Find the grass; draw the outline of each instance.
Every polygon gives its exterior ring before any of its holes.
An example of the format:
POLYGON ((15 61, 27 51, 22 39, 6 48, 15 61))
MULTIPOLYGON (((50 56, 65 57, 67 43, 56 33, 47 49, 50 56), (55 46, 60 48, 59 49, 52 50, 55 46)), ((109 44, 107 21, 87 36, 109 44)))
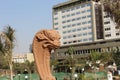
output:
MULTIPOLYGON (((106 77, 106 73, 102 72, 98 72, 95 74, 96 73, 91 73, 85 72, 84 75, 84 79, 82 80, 96 80, 97 78, 101 80, 107 80, 106 77)), ((70 74, 65 74, 67 73, 59 72, 61 73, 56 73, 52 74, 58 79, 56 80, 64 80, 65 76, 66 77, 70 79, 70 74)), ((31 77, 31 80, 40 80, 38 74, 30 74, 32 75, 28 74, 27 77, 28 75, 28 80, 30 80, 31 77)), ((17 75, 13 78, 15 79, 13 80, 25 80, 25 76, 27 75, 23 74, 19 75, 21 76, 17 75)), ((0 76, 0 80, 9 80, 9 77, 5 76, 1 77, 0 76)))

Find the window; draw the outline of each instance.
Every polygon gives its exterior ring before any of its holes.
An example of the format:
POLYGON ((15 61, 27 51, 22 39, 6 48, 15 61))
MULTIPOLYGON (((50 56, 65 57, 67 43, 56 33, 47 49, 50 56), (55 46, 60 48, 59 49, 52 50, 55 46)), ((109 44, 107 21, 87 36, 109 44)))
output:
POLYGON ((89 38, 89 41, 92 41, 92 38, 89 38))
POLYGON ((88 18, 91 18, 91 15, 87 15, 88 18))
POLYGON ((77 31, 81 31, 81 28, 78 28, 77 31))
POLYGON ((92 32, 87 33, 90 35, 92 35, 92 32))
POLYGON ((63 28, 66 28, 66 26, 63 26, 63 28))
POLYGON ((68 38, 71 38, 73 36, 68 36, 68 38))
POLYGON ((76 35, 73 35, 73 37, 76 37, 76 35))
POLYGON ((54 15, 57 15, 59 13, 55 12, 54 15))
POLYGON ((73 43, 76 43, 78 41, 73 41, 73 43))
POLYGON ((116 36, 120 35, 120 33, 116 33, 116 36))
POLYGON ((71 8, 71 11, 75 10, 75 8, 71 8))
POLYGON ((87 12, 91 12, 90 8, 89 10, 88 8, 87 12))
POLYGON ((80 20, 81 18, 82 17, 78 17, 77 20, 80 20))
POLYGON ((76 32, 76 29, 73 29, 72 32, 76 32))
POLYGON ((91 4, 87 4, 87 6, 91 6, 91 4))
POLYGON ((72 24, 73 27, 77 25, 76 24, 72 24))
POLYGON ((63 10, 62 13, 65 13, 65 10, 63 10))
POLYGON ((68 33, 72 32, 70 31, 72 30, 68 30, 68 33))
POLYGON ((81 23, 77 23, 78 26, 82 24, 81 23))
POLYGON ((64 36, 63 39, 66 39, 68 37, 64 36))
POLYGON ((73 42, 71 41, 67 43, 69 43, 69 44, 73 42))
POLYGON ((54 17, 54 20, 58 20, 57 16, 55 19, 54 17))
POLYGON ((83 16, 82 19, 85 19, 86 17, 87 16, 83 16))
POLYGON ((63 31, 63 34, 67 33, 65 32, 67 31, 63 31))
POLYGON ((82 22, 82 24, 86 24, 86 22, 82 22))
POLYGON ((66 21, 62 21, 62 23, 66 23, 66 21))
POLYGON ((67 17, 70 17, 70 14, 68 14, 67 17))
POLYGON ((77 15, 81 13, 80 12, 76 12, 77 15))
POLYGON ((68 29, 71 25, 67 25, 68 29))
POLYGON ((83 11, 80 13, 85 13, 87 11, 83 11))
POLYGON ((105 37, 110 37, 112 35, 110 34, 106 34, 105 37))
POLYGON ((75 19, 75 18, 71 20, 73 21, 77 20, 75 19))
POLYGON ((65 14, 64 16, 61 17, 64 18, 65 18, 65 14))
POLYGON ((90 26, 88 26, 88 29, 92 29, 92 27, 90 26))
POLYGON ((86 30, 88 28, 84 27, 83 30, 86 30))
POLYGON ((104 15, 104 18, 108 18, 109 16, 110 15, 106 15, 105 17, 104 15))
POLYGON ((111 28, 105 28, 105 31, 111 30, 111 28))
POLYGON ((104 24, 110 24, 110 21, 106 21, 108 22, 104 22, 104 24))
POLYGON ((88 33, 83 33, 83 36, 86 36, 87 34, 88 33))
POLYGON ((71 10, 68 9, 65 11, 69 12, 71 10))
POLYGON ((79 9, 80 7, 81 6, 77 6, 76 9, 79 9))
POLYGON ((63 42, 63 44, 67 44, 67 42, 63 42))
POLYGON ((83 39, 83 41, 88 41, 88 39, 83 39))
POLYGON ((58 30, 58 28, 55 28, 55 30, 58 30))
POLYGON ((71 16, 74 16, 75 14, 76 13, 72 13, 71 16))
POLYGON ((82 34, 78 34, 78 37, 82 36, 82 34))
POLYGON ((78 40, 78 42, 82 42, 82 40, 78 40))
POLYGON ((70 22, 72 20, 67 20, 67 22, 70 22))
POLYGON ((85 4, 81 5, 81 8, 84 8, 85 6, 85 4))
POLYGON ((91 20, 87 22, 89 23, 93 22, 91 21, 91 20))
POLYGON ((58 25, 58 23, 54 23, 54 25, 58 25))

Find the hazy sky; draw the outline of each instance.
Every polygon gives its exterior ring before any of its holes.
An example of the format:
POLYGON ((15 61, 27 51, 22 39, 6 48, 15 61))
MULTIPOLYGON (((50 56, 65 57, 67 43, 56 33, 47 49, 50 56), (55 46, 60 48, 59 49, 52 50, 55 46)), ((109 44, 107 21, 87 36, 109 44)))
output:
POLYGON ((24 53, 29 52, 29 47, 33 40, 33 38, 36 32, 42 29, 52 29, 52 9, 53 5, 55 5, 59 3, 67 1, 68 0, 0 0, 0 31, 6 26, 10 25, 12 28, 16 30, 15 36, 16 38, 16 42, 15 46, 16 46, 14 50, 14 53, 24 53))

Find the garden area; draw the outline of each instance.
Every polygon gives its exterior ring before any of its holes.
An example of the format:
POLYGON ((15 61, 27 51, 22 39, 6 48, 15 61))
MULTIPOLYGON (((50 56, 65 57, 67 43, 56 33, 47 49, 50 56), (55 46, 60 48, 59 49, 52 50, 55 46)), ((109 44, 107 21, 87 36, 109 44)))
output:
MULTIPOLYGON (((83 74, 78 74, 78 78, 77 76, 76 80, 95 80, 97 79, 100 80, 98 79, 103 80, 107 80, 107 76, 106 73, 102 72, 90 73, 85 72, 83 76, 83 74)), ((14 76, 13 80, 33 80, 39 80, 39 78, 38 74, 37 74, 33 73, 35 74, 30 74, 24 75, 26 74, 16 75, 14 76), (28 78, 26 79, 25 78, 25 76, 28 76, 28 78)), ((70 80, 70 75, 71 77, 70 73, 66 73, 60 72, 61 73, 56 73, 52 74, 56 77, 57 80, 64 80, 66 78, 68 80, 70 80)), ((9 80, 10 77, 6 76, 2 76, 1 78, 0 76, 0 80, 9 80)))

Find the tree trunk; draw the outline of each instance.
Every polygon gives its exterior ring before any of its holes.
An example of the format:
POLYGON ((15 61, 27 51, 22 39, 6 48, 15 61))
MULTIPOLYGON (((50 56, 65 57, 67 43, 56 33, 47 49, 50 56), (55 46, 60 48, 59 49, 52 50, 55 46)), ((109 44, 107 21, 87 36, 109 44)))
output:
POLYGON ((75 80, 74 79, 75 67, 72 67, 71 72, 71 80, 75 80))
POLYGON ((13 80, 13 71, 12 64, 9 63, 10 69, 10 80, 13 80))

